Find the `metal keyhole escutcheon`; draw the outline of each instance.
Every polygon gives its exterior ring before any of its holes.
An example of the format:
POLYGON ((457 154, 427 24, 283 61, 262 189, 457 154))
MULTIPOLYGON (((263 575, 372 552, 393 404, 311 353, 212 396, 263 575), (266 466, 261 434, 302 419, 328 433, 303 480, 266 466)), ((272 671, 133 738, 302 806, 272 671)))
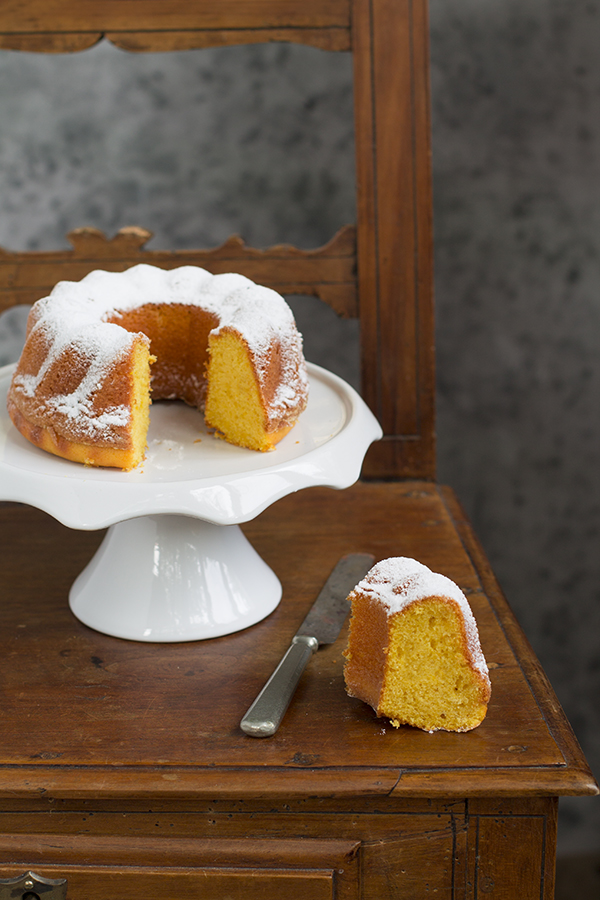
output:
POLYGON ((0 879, 0 900, 66 900, 67 894, 67 879, 49 879, 29 871, 24 874, 15 878, 5 879, 0 879))

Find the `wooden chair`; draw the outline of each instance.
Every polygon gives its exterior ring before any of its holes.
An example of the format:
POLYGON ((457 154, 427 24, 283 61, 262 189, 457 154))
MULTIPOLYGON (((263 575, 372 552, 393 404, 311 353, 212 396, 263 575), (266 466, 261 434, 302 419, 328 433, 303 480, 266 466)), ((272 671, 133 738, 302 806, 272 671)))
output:
POLYGON ((69 587, 101 541, 101 534, 70 531, 37 510, 6 503, 0 509, 3 659, 3 697, 0 715, 0 880, 32 871, 55 881, 68 879, 68 898, 272 898, 410 898, 436 892, 441 897, 552 898, 558 796, 597 793, 596 784, 547 680, 508 606, 453 492, 435 482, 434 363, 427 10, 425 0, 187 0, 122 0, 111 4, 82 0, 15 0, 0 7, 0 48, 49 52, 81 51, 104 37, 127 51, 161 51, 266 41, 292 41, 354 53, 358 218, 322 248, 307 253, 285 245, 258 252, 234 237, 214 251, 144 251, 148 233, 142 227, 124 229, 111 239, 86 227, 72 233, 70 252, 0 253, 0 308, 34 301, 61 279, 77 280, 94 268, 122 270, 143 260, 167 268, 191 262, 215 272, 237 271, 286 293, 315 294, 342 315, 360 317, 363 395, 383 426, 384 438, 368 452, 361 482, 347 490, 309 489, 280 501, 244 528, 284 585, 284 599, 272 617, 244 632, 200 644, 140 645, 96 634, 72 618, 66 600, 69 587), (470 597, 491 671, 493 694, 488 716, 478 730, 462 735, 390 728, 362 703, 345 696, 342 674, 344 636, 314 656, 278 734, 266 740, 249 739, 238 727, 241 717, 274 667, 340 554, 354 550, 415 557, 452 578, 470 597))

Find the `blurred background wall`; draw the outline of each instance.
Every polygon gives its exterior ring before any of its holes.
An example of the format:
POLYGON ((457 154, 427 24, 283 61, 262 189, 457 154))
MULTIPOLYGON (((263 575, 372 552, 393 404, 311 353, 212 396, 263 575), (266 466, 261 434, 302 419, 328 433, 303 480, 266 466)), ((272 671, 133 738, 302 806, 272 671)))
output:
MULTIPOLYGON (((600 773, 600 352, 600 3, 592 0, 431 0, 432 107, 437 318, 439 480, 456 488, 513 607, 554 686, 597 777, 600 773)), ((64 248, 68 230, 90 224, 112 236, 121 226, 139 224, 155 232, 149 248, 214 247, 235 231, 256 248, 287 241, 303 248, 318 247, 354 217, 351 59, 292 44, 226 48, 170 55, 128 55, 105 43, 81 54, 52 57, 0 52, 0 245, 7 250, 64 248)), ((292 298, 309 359, 327 366, 358 386, 358 334, 354 322, 342 322, 316 299, 292 298)), ((600 850, 600 802, 595 799, 561 800, 559 852, 563 854, 600 850)), ((9 362, 20 350, 24 313, 19 309, 5 315, 0 332, 0 362, 9 362)))

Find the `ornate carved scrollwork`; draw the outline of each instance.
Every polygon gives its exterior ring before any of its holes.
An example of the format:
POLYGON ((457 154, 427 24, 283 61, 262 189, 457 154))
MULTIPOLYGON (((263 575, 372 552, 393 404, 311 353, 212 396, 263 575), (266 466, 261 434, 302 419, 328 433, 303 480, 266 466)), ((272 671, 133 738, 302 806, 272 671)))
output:
POLYGON ((250 247, 237 235, 232 235, 221 245, 211 249, 164 251, 146 250, 145 245, 152 236, 151 232, 139 226, 124 227, 111 238, 98 229, 87 227, 73 230, 67 236, 73 250, 44 252, 11 252, 0 247, 0 310, 19 304, 29 304, 47 295, 59 280, 78 281, 95 268, 120 272, 142 262, 167 269, 188 265, 202 266, 214 274, 237 272, 284 295, 301 294, 316 296, 328 304, 344 319, 358 316, 356 288, 356 228, 351 224, 340 229, 328 243, 314 250, 302 250, 287 244, 276 245, 263 250, 250 247))

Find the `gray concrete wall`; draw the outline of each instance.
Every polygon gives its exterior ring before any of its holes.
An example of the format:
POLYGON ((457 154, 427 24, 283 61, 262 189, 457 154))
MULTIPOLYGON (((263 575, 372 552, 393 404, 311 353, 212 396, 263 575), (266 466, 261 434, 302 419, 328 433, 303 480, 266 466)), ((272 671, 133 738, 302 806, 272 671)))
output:
MULTIPOLYGON (((432 86, 438 330, 438 394, 439 476, 458 490, 505 591, 554 686, 598 779, 600 772, 600 175, 600 6, 578 0, 486 0, 432 0, 432 86)), ((595 799, 562 802, 561 850, 600 847, 600 802, 595 799)))
MULTIPOLYGON (((436 249, 439 477, 458 491, 511 603, 553 683, 596 774, 600 777, 600 518, 599 467, 600 232, 600 8, 595 0, 431 0, 433 149, 436 249)), ((215 246, 235 230, 256 247, 286 240, 302 247, 317 247, 354 216, 351 61, 348 56, 288 45, 229 48, 174 55, 127 55, 105 44, 79 55, 54 57, 0 53, 0 244, 10 250, 63 248, 67 230, 91 224, 111 234, 124 225, 140 224, 154 231, 153 248, 215 246)), ((315 300, 292 300, 310 357, 358 383, 356 323, 341 323, 315 300)), ((559 847, 562 853, 599 849, 600 801, 578 799, 561 803, 559 847)), ((21 320, 18 313, 11 315, 0 339, 0 357, 7 361, 16 351, 21 320)))

